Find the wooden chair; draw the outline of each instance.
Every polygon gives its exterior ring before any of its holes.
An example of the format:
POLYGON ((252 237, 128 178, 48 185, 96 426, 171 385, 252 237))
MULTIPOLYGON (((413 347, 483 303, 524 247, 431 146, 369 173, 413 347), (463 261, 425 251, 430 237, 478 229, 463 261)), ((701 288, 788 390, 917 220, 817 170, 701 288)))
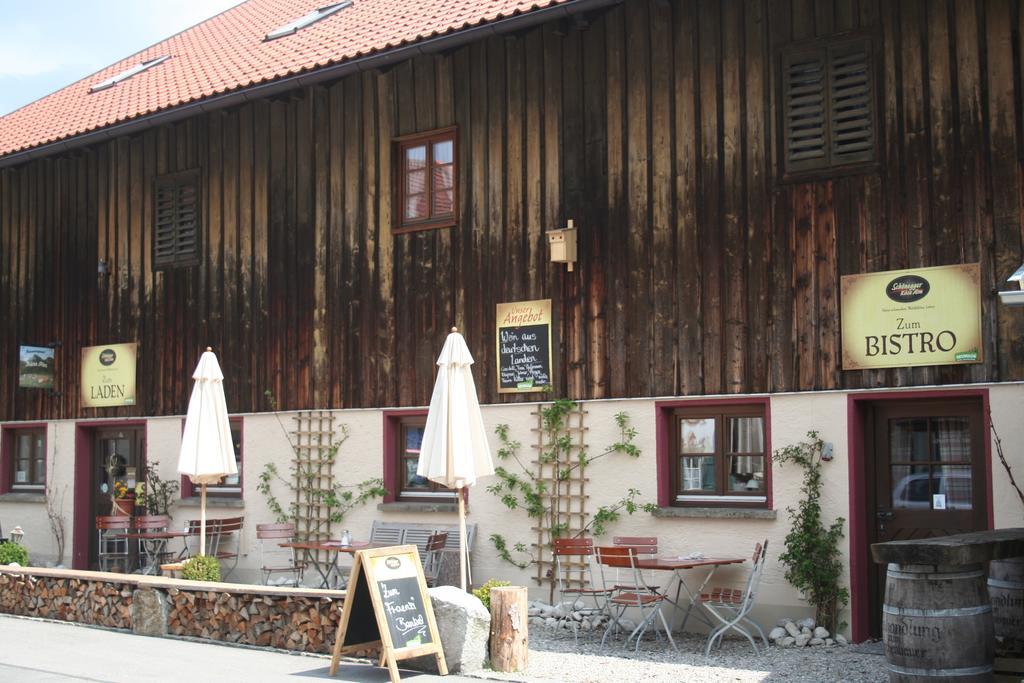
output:
POLYGON ((261 578, 263 585, 268 585, 273 574, 292 574, 291 585, 297 586, 301 583, 306 565, 298 560, 294 549, 281 548, 279 544, 293 541, 295 536, 295 525, 291 523, 280 523, 276 524, 258 524, 256 529, 259 546, 259 554, 261 578))
POLYGON ((235 517, 231 518, 224 518, 219 520, 215 531, 214 546, 211 554, 221 562, 222 580, 226 580, 237 566, 240 551, 241 537, 241 532, 243 525, 244 517, 235 517))
MULTIPOLYGON (((222 581, 226 579, 234 570, 237 566, 239 552, 241 532, 244 521, 243 517, 206 519, 206 555, 217 558, 221 562, 222 581)), ((188 530, 190 534, 198 539, 201 533, 201 520, 192 519, 188 521, 188 530)), ((198 555, 199 545, 196 541, 194 551, 198 555)), ((191 554, 187 549, 185 555, 191 554)))
MULTIPOLYGON (((166 551, 167 540, 158 541, 139 538, 138 543, 139 558, 146 558, 146 564, 140 568, 143 573, 156 573, 157 566, 172 559, 174 554, 166 551)), ((170 517, 166 515, 146 515, 133 517, 133 529, 138 532, 158 532, 167 531, 170 525, 170 517)))
MULTIPOLYGON (((558 598, 555 604, 563 607, 569 616, 574 611, 582 612, 585 616, 591 618, 606 614, 608 610, 608 599, 613 591, 596 582, 593 571, 594 548, 592 538, 555 538, 552 548, 552 552, 558 598), (576 609, 577 603, 582 600, 585 604, 580 609, 576 609)), ((573 625, 574 636, 578 645, 578 639, 580 623, 567 616, 562 618, 573 625)))
POLYGON ((716 587, 698 596, 698 604, 702 605, 721 625, 711 630, 705 649, 705 658, 709 657, 710 651, 717 641, 720 646, 723 635, 730 630, 736 631, 748 639, 756 654, 760 654, 755 640, 749 629, 756 630, 763 642, 766 650, 769 646, 768 641, 762 628, 748 616, 755 604, 759 585, 767 555, 768 539, 756 545, 752 560, 752 568, 745 585, 742 589, 716 587))
POLYGON ((123 537, 131 527, 131 517, 125 516, 96 516, 96 523, 98 550, 97 555, 100 571, 110 571, 112 566, 116 566, 123 572, 128 573, 130 566, 130 551, 128 539, 123 537))
POLYGON ((666 635, 673 648, 678 652, 668 624, 661 610, 662 603, 667 599, 665 595, 645 586, 641 575, 636 565, 637 556, 634 548, 629 546, 604 546, 595 548, 599 565, 603 576, 606 567, 617 570, 627 570, 632 576, 632 585, 636 586, 637 590, 624 590, 614 593, 608 600, 610 610, 614 610, 602 640, 603 646, 609 634, 621 627, 621 621, 626 609, 635 608, 640 611, 640 621, 626 639, 626 644, 635 637, 636 641, 635 650, 638 654, 640 640, 650 625, 659 619, 666 635))
POLYGON ((437 532, 430 535, 426 543, 425 550, 425 556, 423 568, 427 586, 436 586, 444 566, 444 561, 447 556, 446 549, 448 538, 448 532, 437 532))

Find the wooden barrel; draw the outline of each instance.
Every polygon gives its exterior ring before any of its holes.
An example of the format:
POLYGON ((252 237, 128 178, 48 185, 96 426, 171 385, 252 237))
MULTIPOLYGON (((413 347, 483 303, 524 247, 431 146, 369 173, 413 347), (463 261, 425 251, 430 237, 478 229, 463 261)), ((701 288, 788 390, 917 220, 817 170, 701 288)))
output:
POLYGON ((1024 557, 1004 560, 995 560, 990 563, 989 570, 988 588, 993 610, 993 616, 996 654, 1006 657, 1024 657, 1024 557))
POLYGON ((962 681, 993 681, 994 638, 992 608, 986 587, 984 568, 980 565, 953 566, 931 565, 903 565, 889 564, 888 568, 883 613, 883 638, 891 682, 897 683, 932 683, 962 681))

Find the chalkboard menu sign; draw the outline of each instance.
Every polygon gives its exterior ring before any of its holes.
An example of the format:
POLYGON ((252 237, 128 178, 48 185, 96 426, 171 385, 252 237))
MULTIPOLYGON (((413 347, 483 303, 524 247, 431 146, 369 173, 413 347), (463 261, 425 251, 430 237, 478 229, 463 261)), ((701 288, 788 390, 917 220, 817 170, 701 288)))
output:
POLYGON ((392 683, 399 681, 397 660, 429 654, 436 655, 440 674, 447 675, 447 670, 416 545, 406 545, 358 551, 355 556, 331 662, 330 675, 335 675, 341 653, 380 644, 382 651, 382 661, 387 663, 392 683))
POLYGON ((520 393, 541 391, 551 384, 551 300, 541 300, 498 304, 496 316, 497 363, 498 393, 520 393))

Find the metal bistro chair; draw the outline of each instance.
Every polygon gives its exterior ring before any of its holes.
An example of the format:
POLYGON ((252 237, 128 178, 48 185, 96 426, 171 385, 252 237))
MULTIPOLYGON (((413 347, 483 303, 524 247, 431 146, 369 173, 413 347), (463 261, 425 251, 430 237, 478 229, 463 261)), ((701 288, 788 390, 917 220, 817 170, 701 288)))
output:
MULTIPOLYGON (((140 567, 142 573, 159 574, 159 565, 172 559, 173 553, 166 552, 167 539, 140 539, 138 541, 138 549, 139 557, 147 559, 145 565, 140 567)), ((169 530, 170 518, 166 515, 150 515, 148 516, 137 516, 133 518, 133 527, 136 532, 161 532, 169 530)))
MULTIPOLYGON (((651 537, 615 536, 611 545, 619 547, 632 547, 637 558, 656 558, 658 554, 658 537, 651 537)), ((630 576, 623 580, 619 575, 620 571, 617 567, 613 590, 633 590, 640 589, 645 590, 658 591, 659 586, 649 581, 649 577, 640 569, 640 576, 643 582, 641 586, 632 585, 633 578, 630 576)))
POLYGON ((595 580, 593 569, 594 548, 592 538, 555 538, 552 551, 558 598, 555 604, 566 609, 567 614, 561 621, 568 620, 573 626, 574 635, 577 645, 580 625, 569 616, 574 611, 581 612, 583 616, 591 618, 608 614, 608 600, 613 590, 605 587, 603 581, 599 587, 595 580), (589 601, 590 605, 584 604, 581 609, 575 609, 580 601, 589 601))
POLYGON ((131 526, 131 516, 97 516, 95 525, 97 532, 98 551, 97 555, 100 571, 110 571, 112 566, 116 566, 123 572, 127 572, 129 568, 130 556, 128 539, 122 536, 128 532, 131 526))
POLYGON ((635 637, 636 641, 635 650, 638 654, 640 640, 650 625, 659 619, 666 635, 673 648, 678 652, 678 648, 672 637, 670 629, 661 610, 662 603, 667 599, 665 595, 644 585, 640 570, 636 566, 637 554, 634 548, 627 546, 604 546, 595 548, 603 578, 605 567, 628 570, 632 577, 632 585, 638 587, 634 590, 629 589, 614 593, 608 600, 610 608, 617 611, 613 614, 602 639, 602 646, 609 634, 621 626, 621 619, 628 608, 637 608, 640 613, 640 621, 626 639, 626 644, 635 637))
POLYGON ((767 555, 768 540, 756 545, 752 560, 753 565, 744 589, 714 588, 708 593, 702 593, 697 600, 721 625, 711 630, 705 649, 705 658, 709 657, 710 652, 716 641, 720 644, 725 633, 730 630, 734 630, 746 637, 751 644, 756 654, 760 654, 755 640, 748 628, 752 627, 759 635, 767 650, 768 642, 761 626, 747 616, 755 604, 757 592, 767 555))
POLYGON ((278 524, 257 524, 257 539, 259 543, 259 556, 261 577, 263 585, 269 585, 271 577, 275 574, 290 574, 291 578, 287 583, 297 587, 301 583, 306 565, 297 559, 295 550, 282 548, 278 544, 293 541, 295 536, 295 523, 280 523, 278 524))
POLYGON ((438 581, 441 577, 447 555, 446 548, 449 532, 435 532, 429 536, 426 543, 423 569, 427 586, 436 586, 438 581))

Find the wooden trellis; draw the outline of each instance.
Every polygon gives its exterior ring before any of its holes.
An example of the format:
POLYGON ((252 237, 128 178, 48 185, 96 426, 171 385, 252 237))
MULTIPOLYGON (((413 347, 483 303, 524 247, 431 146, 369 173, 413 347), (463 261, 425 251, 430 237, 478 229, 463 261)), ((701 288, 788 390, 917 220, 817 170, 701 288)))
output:
MULTIPOLYGON (((331 526, 330 511, 317 492, 333 488, 334 416, 329 411, 304 411, 295 416, 296 428, 292 431, 294 448, 296 541, 324 540, 331 538, 331 526)), ((324 552, 318 551, 315 555, 315 561, 329 561, 324 552)))
MULTIPOLYGON (((568 435, 571 439, 571 445, 564 451, 553 448, 553 444, 545 441, 550 437, 544 428, 542 410, 540 406, 534 413, 537 423, 533 430, 537 436, 537 442, 534 446, 536 458, 532 462, 537 468, 537 483, 543 483, 547 490, 547 505, 552 512, 533 529, 538 533, 535 548, 537 574, 534 578, 539 585, 547 584, 554 590, 554 564, 551 548, 554 539, 553 530, 560 528, 562 537, 571 537, 580 532, 586 524, 589 514, 586 509, 586 484, 588 480, 581 467, 572 468, 567 478, 561 480, 559 473, 577 464, 585 446, 585 417, 587 413, 579 402, 576 407, 566 413, 560 433, 551 435, 555 439, 568 435), (558 458, 548 461, 542 456, 547 451, 554 451, 558 458)), ((562 566, 569 568, 568 575, 569 585, 582 586, 586 584, 586 563, 576 558, 563 558, 562 566)))

